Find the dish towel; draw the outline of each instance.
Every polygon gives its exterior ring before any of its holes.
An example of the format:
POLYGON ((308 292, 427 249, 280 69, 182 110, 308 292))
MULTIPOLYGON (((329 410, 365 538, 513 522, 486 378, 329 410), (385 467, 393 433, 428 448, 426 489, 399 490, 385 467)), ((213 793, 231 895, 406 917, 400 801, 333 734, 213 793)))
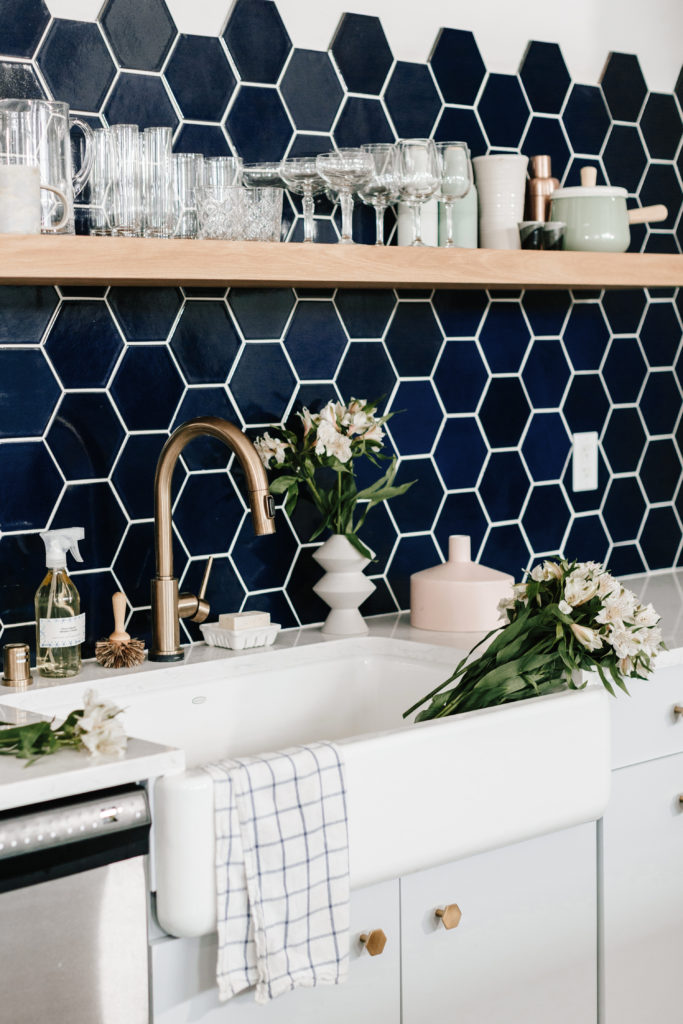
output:
POLYGON ((218 942, 217 977, 220 999, 225 1001, 251 985, 256 985, 255 1000, 262 1004, 295 987, 341 983, 347 978, 349 943, 349 881, 346 795, 342 760, 335 744, 323 742, 271 754, 243 757, 204 766, 214 781, 218 942))

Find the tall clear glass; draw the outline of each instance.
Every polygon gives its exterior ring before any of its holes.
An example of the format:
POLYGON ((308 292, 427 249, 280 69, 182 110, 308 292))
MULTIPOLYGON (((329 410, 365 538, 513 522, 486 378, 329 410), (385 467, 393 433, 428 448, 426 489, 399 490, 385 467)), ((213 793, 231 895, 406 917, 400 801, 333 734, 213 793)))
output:
POLYGON ((144 130, 142 141, 143 167, 143 233, 145 237, 169 238, 174 227, 173 218, 172 165, 171 159, 172 133, 171 127, 150 127, 144 130))
POLYGON ((438 153, 434 141, 430 139, 404 139, 397 142, 399 166, 399 197, 411 208, 413 215, 413 239, 411 245, 420 246, 425 244, 421 237, 421 206, 437 192, 441 178, 438 153))
POLYGON ((376 218, 376 245, 384 245, 384 216, 386 208, 398 200, 398 157, 396 145, 387 143, 383 144, 366 144, 360 147, 371 155, 373 162, 373 173, 367 182, 359 188, 358 194, 364 204, 374 206, 376 218))
POLYGON ((342 214, 342 222, 340 243, 353 244, 352 228, 354 193, 367 183, 372 175, 374 164, 370 154, 359 148, 343 148, 317 155, 316 160, 316 167, 319 174, 323 179, 338 195, 342 214))
POLYGON ((174 221, 173 237, 184 238, 196 238, 198 229, 196 200, 195 189, 203 185, 203 173, 204 159, 201 153, 180 153, 172 155, 172 166, 174 221))
POLYGON ((112 235, 121 236, 139 236, 142 232, 142 175, 141 142, 137 125, 119 124, 111 127, 113 172, 111 198, 111 215, 112 235))
POLYGON ((453 232, 453 208, 456 202, 464 198, 469 192, 473 182, 473 176, 469 149, 466 143, 461 141, 445 141, 436 143, 439 157, 439 163, 441 175, 438 199, 444 205, 446 216, 447 239, 443 247, 454 247, 453 232))
POLYGON ((206 157, 204 163, 204 183, 208 186, 230 187, 242 184, 242 173, 243 163, 240 157, 232 157, 220 156, 218 157, 206 157))
POLYGON ((113 166, 112 137, 110 129, 98 129, 93 132, 93 159, 89 182, 89 209, 90 231, 91 235, 110 235, 112 230, 111 221, 111 209, 113 166))
POLYGON ((304 243, 313 243, 314 221, 314 197, 324 189, 325 183, 317 171, 315 157, 303 157, 284 160, 280 166, 280 175, 289 191, 302 196, 302 202, 304 222, 304 243))

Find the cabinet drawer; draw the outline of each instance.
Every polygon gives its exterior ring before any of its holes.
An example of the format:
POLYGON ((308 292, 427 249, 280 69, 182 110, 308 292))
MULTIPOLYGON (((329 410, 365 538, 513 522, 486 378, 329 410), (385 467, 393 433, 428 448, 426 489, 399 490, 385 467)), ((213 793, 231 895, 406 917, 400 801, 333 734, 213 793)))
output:
POLYGON ((612 767, 618 768, 683 751, 683 715, 674 712, 675 705, 683 706, 683 666, 677 665, 658 670, 646 681, 630 680, 627 684, 631 697, 620 692, 611 703, 612 735, 612 767))
POLYGON ((194 939, 165 938, 151 943, 153 1007, 152 1024, 186 1024, 190 1021, 205 1024, 316 1024, 324 1020, 325 1024, 400 1024, 400 938, 398 880, 354 891, 351 897, 350 966, 348 982, 339 986, 322 986, 313 989, 301 988, 283 995, 264 1007, 255 1003, 253 988, 224 1003, 219 1002, 216 981, 217 936, 213 934, 194 939), (382 928, 388 939, 381 955, 370 956, 359 941, 359 934, 382 928))
POLYGON ((659 1024, 680 1024, 683 1014, 680 979, 683 956, 683 808, 678 799, 683 789, 683 753, 623 769, 614 774, 611 800, 602 823, 602 944, 601 1024, 642 1024, 648 1020, 659 1024))

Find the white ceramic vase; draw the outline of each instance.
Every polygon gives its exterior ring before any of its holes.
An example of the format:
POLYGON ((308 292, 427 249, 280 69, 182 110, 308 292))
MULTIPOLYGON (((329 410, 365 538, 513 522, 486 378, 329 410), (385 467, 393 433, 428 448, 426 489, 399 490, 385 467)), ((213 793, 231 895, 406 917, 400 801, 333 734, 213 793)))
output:
POLYGON ((362 635, 368 633, 368 627, 358 609, 376 588, 374 584, 364 575, 363 570, 371 560, 363 557, 343 534, 334 534, 312 555, 326 572, 313 589, 331 609, 321 631, 327 635, 344 636, 362 635))
POLYGON ((494 249, 520 249, 518 223, 523 219, 528 157, 515 154, 491 154, 477 157, 472 160, 479 197, 479 244, 481 248, 494 249))

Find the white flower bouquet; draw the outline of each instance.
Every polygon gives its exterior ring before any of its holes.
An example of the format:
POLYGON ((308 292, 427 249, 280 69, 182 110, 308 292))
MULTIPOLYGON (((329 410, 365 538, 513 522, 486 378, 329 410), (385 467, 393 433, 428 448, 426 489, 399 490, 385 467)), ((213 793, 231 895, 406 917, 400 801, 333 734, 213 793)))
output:
POLYGON ((376 405, 364 399, 352 398, 348 405, 330 400, 318 414, 312 414, 306 407, 297 416, 297 431, 276 424, 254 441, 265 468, 277 472, 269 487, 273 494, 286 494, 285 508, 288 514, 292 513, 303 490, 313 503, 320 514, 321 522, 310 538, 314 540, 326 529, 345 536, 364 557, 373 557, 357 535, 370 509, 381 502, 405 493, 414 481, 395 486, 394 480, 396 473, 396 458, 382 454, 384 435, 383 426, 393 413, 378 417, 376 405), (353 462, 360 457, 367 457, 375 466, 388 459, 389 465, 384 474, 372 484, 358 491, 353 462))
POLYGON ((27 766, 44 756, 65 748, 87 751, 92 756, 98 755, 114 757, 122 757, 126 749, 127 739, 123 725, 117 718, 122 710, 109 701, 98 701, 95 691, 89 689, 84 695, 84 708, 71 711, 60 726, 53 727, 53 722, 40 721, 23 726, 11 726, 0 729, 0 755, 7 755, 27 759, 27 766))
POLYGON ((643 605, 597 562, 544 561, 533 569, 524 583, 514 585, 512 597, 500 602, 499 609, 506 622, 478 643, 460 663, 450 677, 403 714, 404 718, 430 700, 430 704, 417 715, 416 721, 437 718, 559 691, 566 687, 583 688, 579 672, 595 670, 606 689, 615 696, 614 684, 628 694, 624 678, 644 678, 652 671, 654 658, 663 645, 658 615, 651 604, 643 605), (469 660, 472 654, 492 637, 491 642, 475 660, 469 660), (456 685, 448 690, 443 689, 456 681, 456 685))

